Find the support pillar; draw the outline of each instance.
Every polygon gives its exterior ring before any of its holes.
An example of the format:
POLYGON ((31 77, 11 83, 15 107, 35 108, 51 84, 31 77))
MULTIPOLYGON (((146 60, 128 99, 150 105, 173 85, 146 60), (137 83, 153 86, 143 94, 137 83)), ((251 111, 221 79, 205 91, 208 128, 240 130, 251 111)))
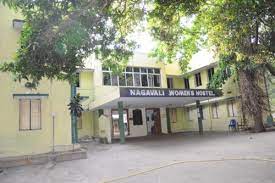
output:
POLYGON ((200 101, 198 100, 197 99, 196 103, 198 118, 199 133, 201 135, 203 135, 203 125, 202 121, 203 117, 203 110, 201 104, 200 106, 200 101))
POLYGON ((171 117, 169 112, 169 108, 166 108, 166 112, 167 122, 167 127, 168 133, 172 133, 171 126, 171 119, 170 121, 171 117))
POLYGON ((123 102, 121 101, 118 102, 118 106, 119 122, 120 138, 120 143, 123 144, 125 143, 125 130, 123 116, 123 102))

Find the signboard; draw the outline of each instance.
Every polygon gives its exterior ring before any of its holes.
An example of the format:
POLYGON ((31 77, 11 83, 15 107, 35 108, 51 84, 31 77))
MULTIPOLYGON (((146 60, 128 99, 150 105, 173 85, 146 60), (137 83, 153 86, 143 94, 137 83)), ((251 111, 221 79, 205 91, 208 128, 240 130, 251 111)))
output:
POLYGON ((212 90, 202 89, 173 89, 153 88, 125 88, 121 87, 120 90, 120 97, 215 97, 219 96, 212 90))

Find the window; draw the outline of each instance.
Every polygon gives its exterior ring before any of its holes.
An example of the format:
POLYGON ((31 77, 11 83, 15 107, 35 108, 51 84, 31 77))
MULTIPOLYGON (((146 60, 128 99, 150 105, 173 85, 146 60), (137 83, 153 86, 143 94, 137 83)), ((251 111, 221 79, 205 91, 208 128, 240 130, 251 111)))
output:
POLYGON ((190 89, 189 80, 188 78, 184 78, 184 83, 185 89, 190 89))
POLYGON ((141 76, 141 80, 142 86, 148 86, 148 82, 147 75, 143 74, 141 76))
POLYGON ((212 110, 212 117, 215 119, 219 118, 218 111, 218 103, 216 103, 212 104, 212 108, 211 106, 212 110))
POLYGON ((133 86, 140 87, 138 86, 149 87, 160 87, 161 85, 160 69, 155 68, 151 68, 131 67, 127 67, 123 73, 118 77, 117 75, 114 75, 112 71, 108 68, 103 68, 103 85, 122 86, 133 86))
POLYGON ((210 68, 209 70, 208 68, 208 81, 210 82, 214 74, 214 68, 210 68))
POLYGON ((118 76, 114 74, 111 74, 112 81, 111 81, 113 86, 118 86, 118 76))
POLYGON ((41 100, 39 99, 20 99, 19 102, 19 129, 22 130, 36 130, 41 129, 41 100))
POLYGON ((126 86, 133 86, 133 74, 131 73, 126 73, 126 86))
POLYGON ((199 73, 195 74, 195 83, 197 87, 202 85, 201 76, 201 75, 202 74, 199 73))
POLYGON ((172 108, 170 109, 169 110, 169 115, 171 124, 172 123, 176 123, 177 121, 177 112, 176 108, 172 108))
POLYGON ((126 81, 125 78, 125 75, 123 74, 119 76, 119 86, 126 86, 126 82, 125 84, 126 81))
POLYGON ((82 116, 80 117, 78 117, 77 120, 77 129, 82 129, 82 116))
POLYGON ((141 85, 140 78, 141 80, 141 75, 138 73, 134 73, 134 86, 140 86, 141 85))
POLYGON ((160 85, 160 75, 154 75, 154 87, 160 87, 161 83, 160 85))
POLYGON ((149 87, 153 87, 154 85, 154 77, 151 73, 150 75, 149 73, 148 78, 149 87))
POLYGON ((173 83, 173 78, 167 78, 167 88, 174 88, 173 83))
POLYGON ((142 111, 140 109, 136 109, 134 110, 133 111, 133 125, 143 125, 142 115, 142 111))
POLYGON ((111 85, 111 73, 109 72, 103 72, 103 84, 106 85, 111 85))
POLYGON ((80 73, 76 73, 76 87, 80 87, 80 73))
POLYGON ((237 109, 237 105, 236 101, 232 100, 231 100, 227 102, 227 106, 228 114, 229 117, 234 117, 238 116, 237 109))

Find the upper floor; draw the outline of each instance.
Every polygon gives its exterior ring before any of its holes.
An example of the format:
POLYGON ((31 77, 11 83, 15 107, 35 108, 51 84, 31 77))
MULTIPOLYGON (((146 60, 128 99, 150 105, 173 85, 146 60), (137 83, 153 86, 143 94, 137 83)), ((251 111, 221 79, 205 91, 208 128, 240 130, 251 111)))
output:
MULTIPOLYGON (((82 96, 88 96, 89 98, 86 103, 87 107, 93 108, 107 102, 114 100, 119 94, 119 87, 156 88, 192 89, 206 89, 208 84, 216 71, 217 71, 217 66, 216 62, 211 62, 201 67, 194 69, 191 68, 186 74, 182 74, 177 63, 166 64, 150 58, 145 54, 137 53, 129 62, 127 66, 122 73, 118 74, 114 73, 110 68, 103 67, 101 62, 93 58, 89 58, 87 61, 90 67, 80 71, 79 74, 79 82, 77 83, 78 91, 82 96)), ((224 94, 228 96, 234 96, 238 95, 238 86, 235 78, 231 77, 223 86, 224 94)), ((205 60, 201 60, 202 63, 205 60)))

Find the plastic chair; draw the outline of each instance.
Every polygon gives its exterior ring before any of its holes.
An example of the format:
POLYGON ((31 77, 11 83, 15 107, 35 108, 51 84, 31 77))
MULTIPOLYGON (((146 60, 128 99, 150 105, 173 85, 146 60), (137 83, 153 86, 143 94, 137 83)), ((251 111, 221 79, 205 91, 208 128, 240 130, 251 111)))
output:
POLYGON ((236 131, 238 130, 238 124, 236 120, 235 119, 231 119, 228 126, 230 132, 230 129, 236 131))

